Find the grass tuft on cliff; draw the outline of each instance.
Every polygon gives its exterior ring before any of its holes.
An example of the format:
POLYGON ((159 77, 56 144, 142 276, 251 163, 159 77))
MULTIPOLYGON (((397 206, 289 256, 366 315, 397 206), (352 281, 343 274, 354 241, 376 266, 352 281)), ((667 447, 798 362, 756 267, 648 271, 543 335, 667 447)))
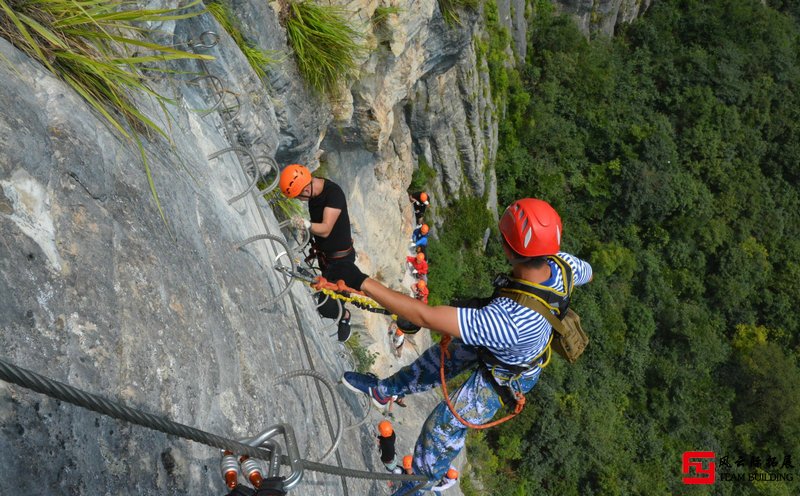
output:
POLYGON ((274 51, 267 50, 259 48, 245 38, 238 26, 233 15, 227 5, 217 1, 206 4, 207 9, 218 22, 221 26, 232 38, 245 56, 251 66, 258 76, 262 79, 266 76, 265 67, 278 61, 274 51))
POLYGON ((290 3, 286 21, 286 27, 290 44, 294 51, 299 70, 311 88, 321 94, 336 95, 339 83, 355 76, 358 70, 357 58, 366 50, 362 42, 363 34, 351 26, 347 19, 349 13, 340 7, 317 5, 309 1, 290 3))
POLYGON ((437 0, 443 17, 448 25, 452 26, 456 24, 460 26, 462 24, 460 16, 459 9, 467 9, 476 10, 479 4, 479 0, 437 0))
POLYGON ((123 136, 137 145, 143 160, 150 188, 162 219, 166 223, 141 140, 141 134, 157 133, 170 141, 168 134, 156 123, 138 109, 133 98, 135 94, 147 95, 155 99, 166 114, 166 105, 173 101, 149 88, 145 72, 167 74, 171 72, 163 63, 183 59, 214 59, 209 56, 195 54, 146 40, 147 35, 153 32, 142 23, 176 21, 195 16, 203 12, 199 10, 189 11, 200 3, 194 2, 181 8, 151 9, 138 9, 135 2, 112 0, 0 0, 0 35, 68 84, 123 136))

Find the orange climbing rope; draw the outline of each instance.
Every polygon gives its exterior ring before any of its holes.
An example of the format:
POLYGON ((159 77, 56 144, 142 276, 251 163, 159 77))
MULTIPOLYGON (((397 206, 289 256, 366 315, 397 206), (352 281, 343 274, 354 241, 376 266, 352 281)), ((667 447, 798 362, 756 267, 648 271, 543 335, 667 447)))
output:
POLYGON ((452 339, 451 336, 444 335, 440 342, 440 377, 442 390, 445 401, 450 411, 456 419, 468 428, 481 429, 485 429, 499 425, 515 417, 523 410, 525 403, 525 398, 523 394, 517 391, 514 392, 516 403, 514 410, 512 413, 498 420, 482 424, 474 424, 462 418, 453 405, 451 401, 447 390, 444 365, 445 357, 450 358, 450 354, 447 349, 452 339))

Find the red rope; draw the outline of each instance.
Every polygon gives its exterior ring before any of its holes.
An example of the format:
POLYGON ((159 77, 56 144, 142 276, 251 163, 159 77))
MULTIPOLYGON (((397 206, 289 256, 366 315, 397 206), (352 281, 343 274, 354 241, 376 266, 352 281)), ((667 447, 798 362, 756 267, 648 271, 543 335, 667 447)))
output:
POLYGON ((499 425, 515 417, 523 410, 525 403, 525 398, 523 394, 517 391, 514 392, 516 403, 514 412, 498 420, 482 424, 474 424, 462 418, 455 409, 449 397, 446 385, 444 362, 445 362, 445 356, 450 359, 450 353, 447 349, 452 339, 450 336, 443 336, 440 345, 440 377, 443 395, 448 408, 455 418, 464 425, 469 428, 480 429, 485 429, 499 425))
POLYGON ((366 296, 365 292, 348 287, 343 280, 339 280, 335 283, 329 281, 325 278, 321 276, 318 276, 316 282, 311 285, 313 289, 320 290, 325 289, 335 291, 341 293, 348 293, 361 295, 366 296))

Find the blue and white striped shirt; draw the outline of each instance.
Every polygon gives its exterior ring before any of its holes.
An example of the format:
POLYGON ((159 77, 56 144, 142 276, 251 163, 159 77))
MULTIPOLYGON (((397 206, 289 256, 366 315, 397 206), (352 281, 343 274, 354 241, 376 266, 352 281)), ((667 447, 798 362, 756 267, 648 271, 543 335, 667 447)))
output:
MULTIPOLYGON (((542 315, 508 298, 498 297, 485 307, 477 309, 471 308, 458 308, 457 313, 461 337, 465 344, 485 347, 503 362, 513 365, 521 365, 528 364, 545 350, 552 331, 552 326, 542 315)), ((579 286, 588 282, 592 275, 592 268, 587 262, 561 251, 558 256, 565 260, 573 270, 574 285, 579 286)), ((564 292, 562 271, 553 261, 549 261, 552 273, 551 278, 540 284, 564 292)), ((529 378, 540 373, 541 368, 535 367, 522 375, 529 378)))

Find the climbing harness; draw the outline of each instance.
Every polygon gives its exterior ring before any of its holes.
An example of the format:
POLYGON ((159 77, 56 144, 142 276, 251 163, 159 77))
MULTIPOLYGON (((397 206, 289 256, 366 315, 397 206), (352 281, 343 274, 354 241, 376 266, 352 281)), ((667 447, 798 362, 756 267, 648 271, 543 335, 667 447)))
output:
POLYGON ((446 356, 449 359, 449 352, 447 349, 452 339, 450 336, 443 336, 440 342, 440 376, 442 392, 447 406, 453 416, 466 427, 480 430, 485 429, 499 425, 515 417, 523 410, 525 403, 525 397, 521 392, 514 390, 513 395, 516 404, 512 413, 500 419, 483 424, 474 424, 464 419, 456 410, 450 399, 446 384, 446 380, 444 364, 446 356))
MULTIPOLYGON (((513 365, 502 362, 485 348, 480 348, 478 353, 480 360, 479 368, 485 379, 493 388, 504 405, 515 402, 513 412, 498 420, 482 424, 474 424, 462 418, 455 409, 449 397, 446 385, 444 363, 449 354, 447 348, 451 341, 451 336, 444 336, 440 343, 440 377, 444 398, 449 410, 457 420, 467 427, 477 429, 484 429, 502 424, 521 413, 525 404, 525 395, 511 386, 526 372, 536 367, 544 368, 550 363, 555 334, 559 335, 559 346, 555 347, 558 352, 566 357, 561 342, 566 334, 564 326, 559 317, 573 313, 569 308, 570 297, 573 287, 573 271, 566 261, 556 256, 547 256, 560 268, 563 278, 564 292, 546 286, 516 279, 503 275, 496 278, 493 284, 496 289, 495 295, 509 298, 541 314, 554 328, 543 351, 527 365, 513 365), (497 382, 497 366, 507 370, 513 375, 499 378, 509 385, 503 386, 497 382), (558 312, 558 317, 553 315, 551 311, 558 312)), ((571 356, 577 357, 583 350, 588 339, 583 333, 584 341, 579 337, 571 339, 567 347, 571 356)), ((571 362, 575 359, 567 357, 571 362)))

